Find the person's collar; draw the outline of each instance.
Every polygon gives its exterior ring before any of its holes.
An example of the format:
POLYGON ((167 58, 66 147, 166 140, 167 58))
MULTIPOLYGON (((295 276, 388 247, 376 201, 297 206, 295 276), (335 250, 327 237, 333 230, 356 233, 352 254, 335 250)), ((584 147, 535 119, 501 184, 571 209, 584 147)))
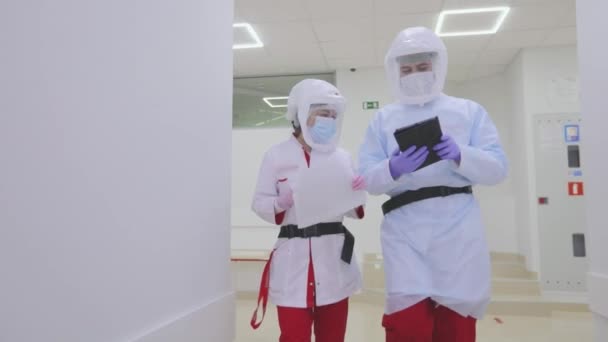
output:
POLYGON ((295 132, 293 132, 291 138, 294 142, 302 147, 305 151, 310 152, 311 152, 312 148, 306 144, 305 140, 303 137, 303 133, 300 133, 300 137, 302 137, 302 138, 301 142, 300 139, 297 137, 295 132))

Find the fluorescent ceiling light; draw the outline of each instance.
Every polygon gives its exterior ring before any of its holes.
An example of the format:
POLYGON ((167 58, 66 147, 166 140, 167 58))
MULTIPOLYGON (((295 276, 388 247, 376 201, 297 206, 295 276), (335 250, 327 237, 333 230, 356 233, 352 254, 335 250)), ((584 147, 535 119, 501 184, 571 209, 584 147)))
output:
POLYGON ((248 33, 251 38, 252 43, 234 44, 232 49, 260 48, 264 46, 257 33, 249 23, 234 23, 233 26, 234 29, 244 29, 248 33))
POLYGON ((510 10, 510 7, 491 7, 489 8, 480 8, 457 10, 445 10, 441 12, 439 17, 435 31, 437 35, 441 37, 460 36, 467 36, 478 35, 495 34, 499 29, 504 21, 510 10), (486 30, 454 32, 442 32, 444 21, 447 16, 452 15, 472 14, 479 13, 491 13, 494 12, 498 12, 500 13, 493 28, 486 30))
POLYGON ((271 101, 283 100, 287 100, 289 98, 287 97, 264 97, 263 100, 269 107, 274 108, 282 108, 287 107, 287 103, 283 103, 279 104, 273 103, 271 101))

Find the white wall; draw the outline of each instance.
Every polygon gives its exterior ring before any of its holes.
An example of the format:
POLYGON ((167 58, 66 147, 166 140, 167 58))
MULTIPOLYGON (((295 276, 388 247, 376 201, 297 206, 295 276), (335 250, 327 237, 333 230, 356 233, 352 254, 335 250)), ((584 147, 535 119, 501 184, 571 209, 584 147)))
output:
MULTIPOLYGON (((289 133, 289 129, 251 130, 240 130, 233 130, 233 226, 232 247, 236 249, 270 249, 275 240, 277 231, 272 225, 266 224, 252 214, 250 208, 251 196, 260 161, 265 150, 271 145, 287 137, 289 133)), ((366 129, 375 111, 362 109, 362 101, 379 101, 381 106, 389 104, 392 100, 383 68, 360 69, 353 73, 346 69, 337 71, 336 78, 338 87, 346 98, 348 103, 342 134, 341 145, 352 153, 355 160, 366 129)), ((517 232, 514 219, 514 200, 511 183, 508 181, 497 187, 476 189, 477 195, 481 202, 488 233, 488 240, 492 251, 518 253, 517 232)), ((511 118, 508 100, 504 93, 508 91, 505 79, 500 76, 458 84, 449 83, 446 88, 447 93, 457 96, 465 96, 481 103, 491 114, 501 134, 507 153, 512 155, 511 118)), ((363 253, 381 253, 379 229, 382 215, 380 207, 386 196, 369 196, 365 219, 361 221, 350 220, 346 222, 357 238, 356 249, 360 261, 363 253)))
POLYGON ((0 159, 0 341, 22 342, 171 341, 232 341, 234 305, 229 273, 230 147, 232 72, 232 1, 202 2, 193 0, 105 1, 0 1, 0 159))
POLYGON ((518 239, 521 252, 526 258, 528 269, 535 271, 540 271, 539 266, 539 245, 537 207, 536 198, 536 172, 534 156, 534 133, 533 119, 536 114, 565 113, 580 114, 580 107, 578 97, 578 70, 576 52, 576 47, 572 46, 528 49, 523 50, 505 72, 513 114, 513 133, 512 137, 514 150, 512 161, 512 172, 514 189, 516 200, 515 208, 518 231, 518 239))
POLYGON ((524 108, 525 116, 523 120, 525 126, 524 130, 526 138, 526 154, 528 158, 527 171, 528 196, 524 203, 528 203, 528 230, 530 237, 532 254, 530 256, 528 265, 530 269, 542 272, 539 265, 539 243, 536 182, 536 171, 534 153, 534 132, 533 119, 535 115, 553 113, 563 113, 580 114, 580 109, 578 83, 578 60, 575 46, 527 49, 522 52, 524 81, 524 108))
POLYGON ((533 149, 528 147, 528 142, 532 141, 531 130, 525 108, 525 100, 527 89, 524 79, 524 66, 523 57, 521 52, 507 69, 505 73, 506 82, 509 87, 507 94, 511 102, 510 108, 512 113, 512 132, 511 136, 514 152, 510 157, 510 171, 515 199, 515 219, 518 240, 519 252, 526 257, 527 269, 538 271, 539 258, 537 229, 532 233, 532 219, 530 206, 537 205, 531 200, 528 167, 532 168, 531 160, 533 149))
MULTIPOLYGON (((496 252, 519 253, 519 247, 517 235, 517 228, 515 218, 515 198, 513 188, 513 166, 510 164, 509 177, 500 185, 489 187, 480 186, 476 187, 475 192, 481 206, 483 219, 487 232, 488 243, 491 251, 496 252)), ((508 94, 508 88, 506 76, 502 74, 459 83, 453 86, 449 95, 471 99, 483 105, 492 118, 499 132, 502 144, 510 163, 516 153, 513 144, 512 124, 513 120, 513 114, 508 94)))
POLYGON ((608 10, 608 3, 588 0, 578 0, 577 5, 577 13, 580 66, 581 74, 581 94, 585 134, 584 145, 587 165, 585 170, 586 180, 587 232, 589 236, 589 250, 590 266, 589 287, 591 308, 595 315, 596 331, 596 342, 608 341, 608 250, 606 246, 608 242, 608 231, 606 227, 606 194, 608 194, 608 184, 606 177, 608 166, 605 156, 605 147, 608 143, 606 132, 608 121, 606 114, 606 81, 608 77, 608 67, 605 62, 608 58, 608 48, 603 44, 598 44, 597 35, 608 31, 608 24, 604 15, 608 10))

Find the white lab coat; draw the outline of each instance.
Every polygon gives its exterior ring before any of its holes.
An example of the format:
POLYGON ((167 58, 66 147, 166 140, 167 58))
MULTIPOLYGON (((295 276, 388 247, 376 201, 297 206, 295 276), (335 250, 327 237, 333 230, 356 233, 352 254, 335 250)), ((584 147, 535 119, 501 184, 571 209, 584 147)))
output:
MULTIPOLYGON (((435 186, 461 187, 480 184, 485 185, 497 184, 507 176, 507 160, 501 147, 497 131, 486 111, 478 104, 472 101, 442 95, 438 98, 422 106, 396 103, 384 107, 376 114, 369 127, 359 155, 360 171, 366 179, 369 193, 393 196, 406 191, 435 186), (396 181, 392 179, 389 169, 389 156, 397 147, 393 134, 396 129, 433 117, 438 116, 444 133, 453 137, 461 149, 461 162, 459 167, 454 161, 442 161, 413 173, 404 175, 396 181)), ((490 260, 478 203, 472 195, 461 194, 442 198, 434 198, 413 203, 393 211, 384 217, 381 229, 381 239, 385 266, 386 288, 386 303, 385 312, 389 314, 405 309, 425 298, 430 298, 464 316, 482 317, 490 297, 490 260)))
MULTIPOLYGON (((313 262, 315 282, 316 305, 321 306, 335 303, 348 297, 361 289, 362 281, 357 261, 354 255, 349 265, 340 258, 345 236, 341 235, 329 235, 306 239, 300 238, 288 239, 282 238, 277 240, 270 268, 270 300, 277 306, 304 308, 306 305, 309 256, 311 252, 313 262)), ((276 222, 275 201, 278 195, 278 182, 282 181, 294 188, 293 182, 299 170, 308 167, 303 148, 294 136, 286 141, 272 147, 265 154, 259 173, 252 208, 261 218, 270 223, 280 225, 297 224, 295 207, 286 211, 283 222, 276 222)), ((352 160, 348 152, 339 148, 333 153, 317 153, 313 150, 310 156, 310 164, 323 158, 336 157, 343 159, 346 167, 353 167, 352 160)), ((345 216, 356 217, 355 209, 327 222, 342 222, 345 216)))

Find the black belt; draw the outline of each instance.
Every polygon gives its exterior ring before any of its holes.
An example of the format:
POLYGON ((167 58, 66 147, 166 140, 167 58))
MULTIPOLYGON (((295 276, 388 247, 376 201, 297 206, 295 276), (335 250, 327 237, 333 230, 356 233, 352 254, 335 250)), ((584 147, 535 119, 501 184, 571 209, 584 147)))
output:
POLYGON ((332 223, 321 223, 300 229, 295 225, 290 225, 282 226, 278 237, 290 239, 295 238, 303 238, 318 237, 326 235, 344 234, 344 243, 342 248, 341 257, 342 260, 349 264, 351 263, 354 247, 355 238, 352 233, 340 222, 334 222, 332 223))
POLYGON ((436 187, 428 187, 413 191, 407 191, 394 197, 387 201, 382 206, 383 214, 385 215, 394 210, 417 201, 438 197, 445 197, 457 194, 472 194, 472 187, 470 186, 460 188, 456 188, 444 186, 440 186, 436 187))

